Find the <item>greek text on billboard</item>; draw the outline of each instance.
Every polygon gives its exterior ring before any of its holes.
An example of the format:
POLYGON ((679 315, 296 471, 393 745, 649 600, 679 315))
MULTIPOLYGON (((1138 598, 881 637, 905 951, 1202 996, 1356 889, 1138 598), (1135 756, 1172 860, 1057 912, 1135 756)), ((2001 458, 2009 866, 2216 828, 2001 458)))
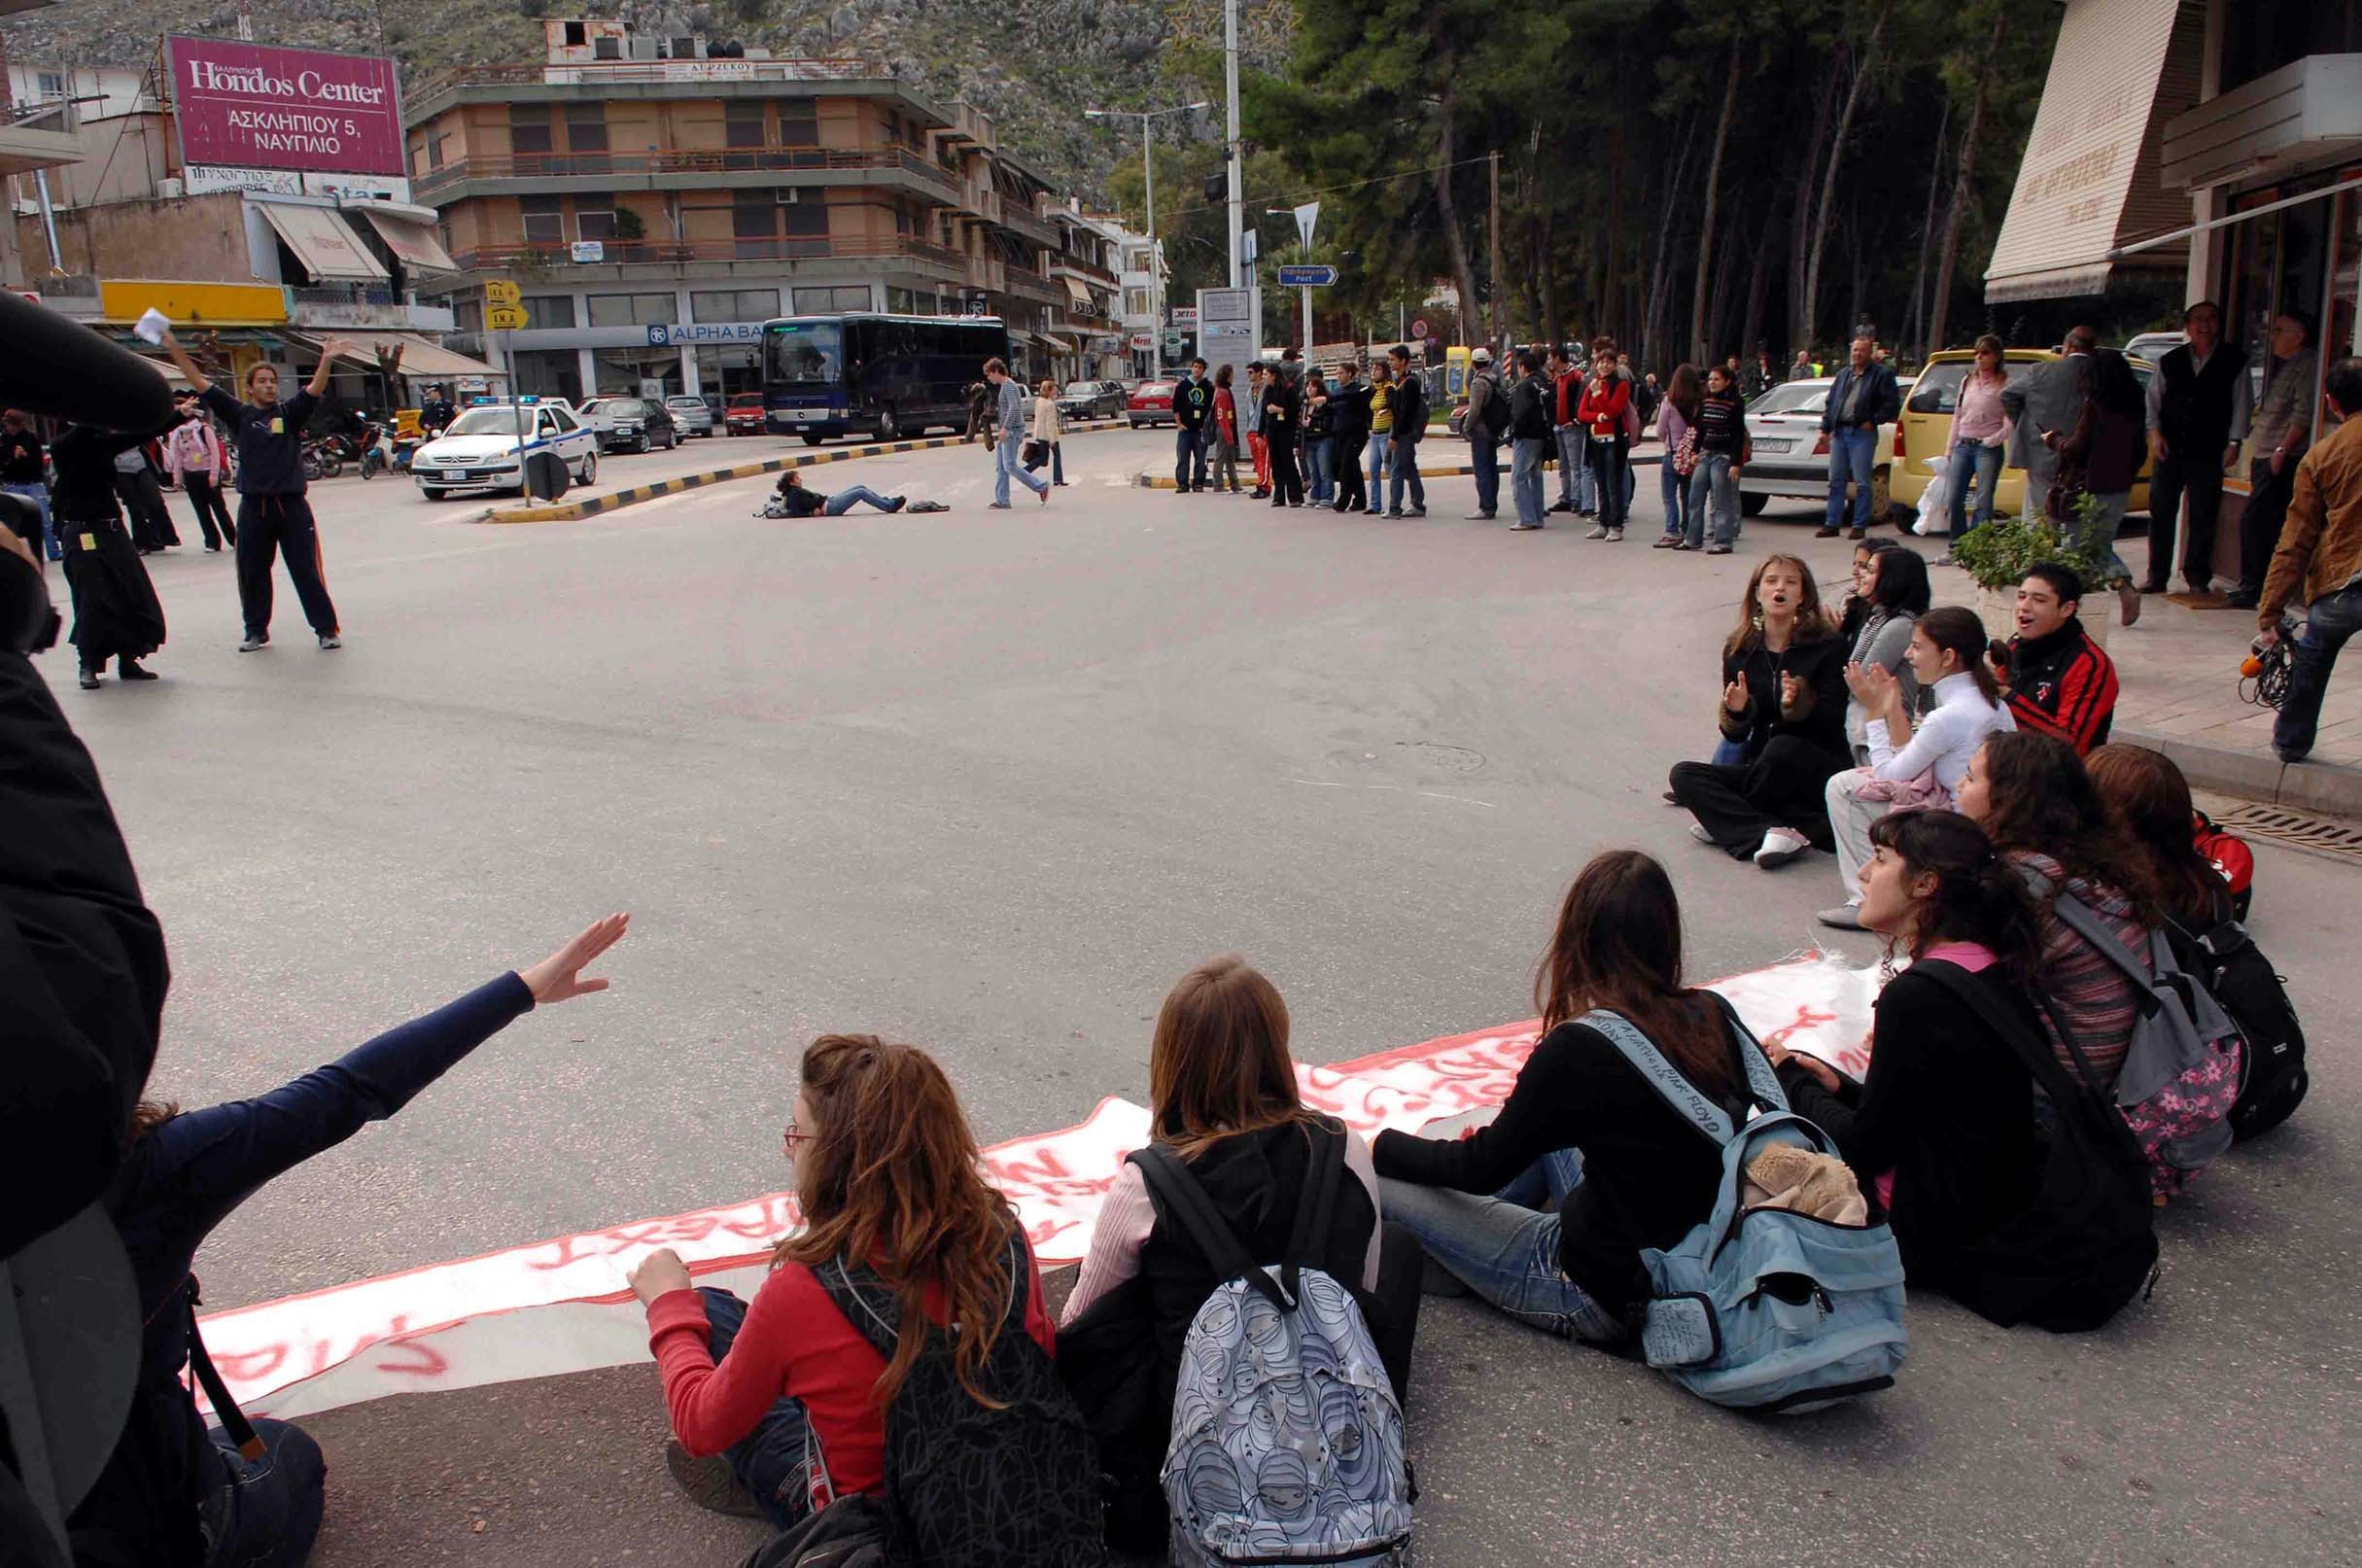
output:
POLYGON ((176 117, 185 163, 358 174, 403 175, 402 132, 396 64, 388 58, 268 47, 234 41, 175 36, 167 39, 176 117))

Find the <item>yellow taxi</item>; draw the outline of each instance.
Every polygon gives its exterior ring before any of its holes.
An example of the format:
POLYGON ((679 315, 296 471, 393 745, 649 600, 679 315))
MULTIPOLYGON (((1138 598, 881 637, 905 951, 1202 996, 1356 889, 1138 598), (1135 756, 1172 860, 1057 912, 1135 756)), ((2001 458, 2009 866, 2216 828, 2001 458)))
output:
MULTIPOLYGON (((1944 350, 1930 356, 1907 396, 1896 428, 1889 484, 1894 504, 1916 508, 1932 476, 1928 461, 1948 456, 1950 434, 1960 391, 1975 361, 1973 349, 1944 350)), ((2022 511, 2026 470, 2004 466, 1996 489, 1996 516, 2022 511)), ((2004 351, 2004 373, 2012 382, 2034 366, 2062 357, 2054 350, 2011 348, 2004 351)), ((2145 457, 2128 503, 2128 512, 2147 512, 2149 462, 2145 457)), ((2149 362, 2136 358, 2130 364, 2144 392, 2156 371, 2149 362)))

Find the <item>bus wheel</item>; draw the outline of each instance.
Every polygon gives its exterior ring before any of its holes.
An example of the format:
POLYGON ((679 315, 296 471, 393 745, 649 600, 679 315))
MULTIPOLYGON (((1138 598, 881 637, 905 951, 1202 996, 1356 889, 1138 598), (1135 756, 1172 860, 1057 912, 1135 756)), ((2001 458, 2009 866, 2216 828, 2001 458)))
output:
POLYGON ((889 441, 900 439, 901 432, 894 409, 889 405, 883 410, 879 418, 878 435, 880 439, 889 441))
POLYGON ((824 437, 820 433, 806 433, 803 436, 803 440, 808 446, 816 447, 822 444, 824 437))

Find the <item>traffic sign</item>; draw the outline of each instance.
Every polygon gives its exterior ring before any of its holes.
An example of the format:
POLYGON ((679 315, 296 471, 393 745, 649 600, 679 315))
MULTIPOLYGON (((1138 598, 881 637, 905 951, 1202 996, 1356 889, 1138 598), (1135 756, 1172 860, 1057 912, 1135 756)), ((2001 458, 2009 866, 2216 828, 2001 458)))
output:
POLYGON ((1415 340, 1425 340, 1429 335, 1429 323, 1423 317, 1410 323, 1409 335, 1415 340))
POLYGON ((1324 264, 1281 264, 1278 269, 1278 284, 1283 287, 1332 287, 1337 282, 1338 272, 1337 266, 1324 264))
POLYGON ((486 324, 488 329, 494 331, 510 331, 523 329, 528 326, 528 314, 524 309, 513 306, 492 306, 486 310, 486 324))
POLYGON ((489 280, 484 285, 485 300, 488 305, 499 307, 515 307, 521 302, 521 292, 517 283, 501 280, 489 280))

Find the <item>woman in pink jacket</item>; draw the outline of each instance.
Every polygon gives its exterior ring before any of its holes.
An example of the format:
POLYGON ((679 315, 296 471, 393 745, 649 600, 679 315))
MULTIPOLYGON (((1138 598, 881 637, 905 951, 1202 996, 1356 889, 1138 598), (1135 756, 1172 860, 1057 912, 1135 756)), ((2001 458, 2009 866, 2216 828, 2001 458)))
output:
POLYGON ((208 552, 220 552, 225 538, 234 546, 236 532, 221 494, 228 476, 226 448, 203 411, 193 401, 183 401, 178 407, 182 420, 169 431, 163 441, 165 466, 191 499, 208 552))

